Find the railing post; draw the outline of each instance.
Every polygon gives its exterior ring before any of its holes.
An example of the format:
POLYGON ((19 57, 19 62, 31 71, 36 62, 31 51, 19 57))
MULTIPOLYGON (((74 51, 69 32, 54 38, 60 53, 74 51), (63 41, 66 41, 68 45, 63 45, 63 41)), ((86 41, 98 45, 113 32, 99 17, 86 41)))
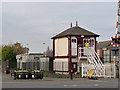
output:
POLYGON ((109 69, 110 67, 110 79, 112 77, 111 73, 112 75, 111 70, 111 63, 109 69))
POLYGON ((104 77, 105 79, 105 74, 106 72, 105 71, 106 69, 104 64, 104 77))
POLYGON ((82 68, 82 79, 83 77, 83 63, 81 64, 82 68))
POLYGON ((116 71, 115 62, 114 65, 114 78, 116 78, 116 71))

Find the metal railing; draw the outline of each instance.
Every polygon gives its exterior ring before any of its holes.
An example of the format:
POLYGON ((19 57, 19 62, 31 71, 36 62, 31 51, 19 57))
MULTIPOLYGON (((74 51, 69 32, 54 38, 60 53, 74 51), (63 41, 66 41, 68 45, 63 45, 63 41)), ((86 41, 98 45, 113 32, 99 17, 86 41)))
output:
MULTIPOLYGON (((107 78, 107 77, 110 78, 116 78, 116 68, 115 64, 108 64, 104 65, 105 67, 105 73, 104 77, 107 78)), ((87 77, 88 74, 91 69, 94 69, 92 65, 93 64, 83 64, 82 62, 82 77, 87 77)), ((93 75, 93 77, 97 75, 96 74, 95 75, 96 71, 93 75)))
POLYGON ((98 77, 105 77, 105 67, 99 57, 95 51, 95 49, 93 48, 88 47, 90 48, 85 47, 83 48, 80 47, 79 50, 78 54, 79 53, 78 57, 79 55, 79 58, 86 57, 86 58, 88 61, 90 66, 92 66, 92 69, 95 69, 95 75, 98 77))

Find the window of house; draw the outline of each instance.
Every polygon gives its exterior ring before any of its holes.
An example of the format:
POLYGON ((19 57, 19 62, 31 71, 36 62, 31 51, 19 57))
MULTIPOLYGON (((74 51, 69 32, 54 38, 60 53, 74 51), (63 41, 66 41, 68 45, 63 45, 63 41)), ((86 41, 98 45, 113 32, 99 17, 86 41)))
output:
POLYGON ((83 41, 84 40, 78 40, 78 46, 81 47, 82 47, 83 41))
MULTIPOLYGON (((111 62, 114 62, 114 57, 112 51, 111 52, 111 62)), ((118 57, 117 55, 116 58, 116 62, 119 62, 118 57)))
POLYGON ((90 47, 94 47, 94 39, 91 39, 90 42, 90 47))
POLYGON ((103 61, 105 62, 109 62, 110 60, 110 50, 103 50, 103 61))
POLYGON ((72 39, 72 43, 76 43, 76 39, 72 39))
POLYGON ((20 57, 19 60, 22 60, 22 57, 20 57))
POLYGON ((100 50, 97 50, 97 54, 100 55, 100 50))

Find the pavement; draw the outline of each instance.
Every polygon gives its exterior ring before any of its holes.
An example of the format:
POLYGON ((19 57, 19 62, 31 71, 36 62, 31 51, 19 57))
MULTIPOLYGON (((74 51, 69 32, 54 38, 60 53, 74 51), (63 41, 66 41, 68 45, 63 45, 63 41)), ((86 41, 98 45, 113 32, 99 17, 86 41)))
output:
POLYGON ((15 80, 9 75, 11 74, 6 75, 6 74, 1 75, 3 76, 2 81, 2 88, 118 88, 118 79, 115 79, 111 78, 113 79, 104 78, 100 78, 97 80, 82 78, 75 78, 72 80, 71 80, 68 78, 44 78, 43 80, 37 79, 38 80, 31 79, 27 80, 29 79, 24 80, 26 79, 19 79, 15 80))

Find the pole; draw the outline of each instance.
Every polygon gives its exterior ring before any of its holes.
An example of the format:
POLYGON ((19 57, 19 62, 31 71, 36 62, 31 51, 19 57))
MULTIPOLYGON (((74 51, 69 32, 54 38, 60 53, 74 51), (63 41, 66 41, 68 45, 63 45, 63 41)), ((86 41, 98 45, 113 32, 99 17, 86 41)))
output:
POLYGON ((116 56, 114 56, 114 78, 116 78, 116 71, 115 67, 116 61, 116 56))
POLYGON ((120 45, 119 48, 119 54, 118 58, 119 62, 119 80, 120 78, 120 45))
POLYGON ((120 45, 119 48, 119 54, 118 58, 119 62, 118 60, 119 64, 119 75, 118 86, 119 90, 120 90, 120 45))

